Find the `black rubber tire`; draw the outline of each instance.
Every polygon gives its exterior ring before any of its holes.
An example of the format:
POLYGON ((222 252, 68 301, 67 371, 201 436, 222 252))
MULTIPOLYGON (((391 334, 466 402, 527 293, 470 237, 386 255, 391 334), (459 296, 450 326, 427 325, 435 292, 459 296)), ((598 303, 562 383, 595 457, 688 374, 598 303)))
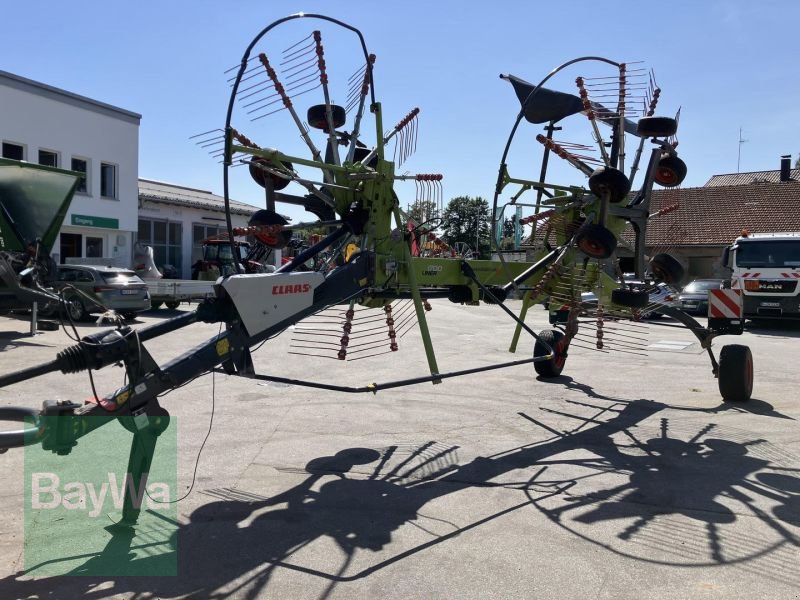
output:
POLYGON ((165 301, 165 304, 166 308, 170 310, 174 310, 178 308, 180 304, 180 300, 168 300, 170 301, 165 301))
POLYGON ((37 319, 37 330, 46 331, 57 331, 59 328, 59 322, 51 320, 41 320, 37 319))
POLYGON ((657 167, 655 175, 655 183, 667 188, 679 186, 684 180, 687 174, 687 165, 683 160, 676 156, 671 156, 667 155, 660 160, 657 167))
POLYGON ((607 194, 610 203, 618 203, 627 198, 631 185, 627 176, 621 171, 617 169, 609 167, 600 167, 592 173, 589 179, 589 189, 600 198, 607 194))
POLYGON ((751 398, 753 385, 753 361, 751 352, 748 346, 733 344, 722 346, 719 358, 718 384, 723 400, 727 402, 745 402, 751 398))
POLYGON ((125 311, 121 313, 122 318, 127 321, 132 321, 136 319, 137 315, 138 314, 134 311, 125 311))
POLYGON ((73 321, 77 322, 86 320, 89 314, 80 298, 73 296, 67 296, 65 299, 65 309, 67 312, 69 318, 73 321))
POLYGON ((669 254, 663 253, 658 253, 649 262, 649 269, 655 279, 670 285, 679 285, 685 277, 685 270, 679 261, 669 254))
MULTIPOLYGON (((261 209, 252 215, 248 222, 248 226, 287 225, 288 221, 283 216, 276 212, 266 209, 261 209)), ((276 249, 281 249, 287 246, 292 238, 292 231, 283 231, 276 235, 271 235, 260 233, 253 234, 257 240, 269 248, 276 249)))
MULTIPOLYGON (((265 189, 267 178, 272 182, 273 190, 281 190, 289 186, 290 180, 269 173, 258 166, 260 164, 268 166, 273 164, 266 159, 260 157, 250 160, 249 171, 251 178, 261 187, 265 189)), ((282 165, 288 169, 293 171, 293 165, 287 161, 282 161, 282 165)))
POLYGON ((678 124, 675 119, 667 117, 643 117, 638 121, 637 128, 637 134, 641 137, 668 137, 674 135, 677 131, 678 124))
POLYGON ((448 291, 448 299, 452 302, 458 304, 464 304, 472 301, 472 291, 470 287, 465 285, 458 285, 456 286, 451 286, 448 291))
POLYGON ((160 301, 151 301, 151 309, 155 310, 156 309, 160 308, 164 302, 159 300, 160 301))
POLYGON ((502 287, 498 286, 490 286, 487 288, 494 298, 496 298, 497 302, 491 298, 482 290, 480 294, 482 300, 487 304, 504 303, 507 298, 507 293, 502 287))
MULTIPOLYGON (((312 127, 327 132, 328 128, 328 124, 326 114, 326 108, 324 104, 310 106, 308 110, 307 115, 307 122, 312 127)), ((332 117, 334 129, 338 129, 346 123, 346 112, 343 106, 335 105, 331 105, 332 117)))
POLYGON ((646 291, 640 290, 634 290, 622 288, 612 290, 611 297, 612 302, 620 306, 631 308, 645 308, 649 303, 649 295, 646 291))
POLYGON ((611 231, 602 225, 596 224, 592 224, 583 227, 575 236, 575 243, 576 247, 589 257, 596 259, 605 259, 611 256, 616 248, 617 244, 617 239, 611 231))
POLYGON ((534 362, 533 365, 536 372, 541 378, 552 378, 557 377, 562 373, 567 357, 567 353, 557 347, 564 337, 563 332, 553 329, 551 330, 542 330, 535 344, 533 354, 534 358, 549 355, 549 350, 545 343, 554 350, 554 357, 549 360, 534 362))

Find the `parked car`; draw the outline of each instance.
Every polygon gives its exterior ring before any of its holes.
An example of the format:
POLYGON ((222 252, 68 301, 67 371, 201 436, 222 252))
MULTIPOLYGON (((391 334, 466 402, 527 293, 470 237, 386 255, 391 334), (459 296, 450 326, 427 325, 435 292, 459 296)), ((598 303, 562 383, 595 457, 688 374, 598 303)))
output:
POLYGON ((695 279, 683 288, 679 296, 680 303, 683 310, 688 313, 701 314, 706 314, 708 310, 708 291, 712 289, 719 289, 723 287, 724 280, 720 279, 695 279))
MULTIPOLYGON (((133 270, 104 266, 72 265, 60 265, 54 288, 64 296, 66 303, 66 309, 73 320, 78 321, 86 319, 90 313, 101 313, 111 308, 127 319, 134 319, 137 313, 151 308, 150 294, 144 281, 133 270)), ((53 312, 56 306, 44 307, 45 312, 53 312)))
MULTIPOLYGON (((647 291, 649 295, 649 304, 644 308, 640 312, 641 317, 647 319, 655 319, 660 318, 664 315, 656 309, 660 306, 668 306, 679 307, 678 295, 677 291, 669 285, 664 283, 653 283, 647 284, 641 281, 630 280, 626 278, 626 285, 630 286, 634 289, 643 290, 647 291)), ((593 310, 597 303, 597 298, 595 294, 591 292, 586 292, 581 294, 581 302, 583 307, 588 310, 593 310)))

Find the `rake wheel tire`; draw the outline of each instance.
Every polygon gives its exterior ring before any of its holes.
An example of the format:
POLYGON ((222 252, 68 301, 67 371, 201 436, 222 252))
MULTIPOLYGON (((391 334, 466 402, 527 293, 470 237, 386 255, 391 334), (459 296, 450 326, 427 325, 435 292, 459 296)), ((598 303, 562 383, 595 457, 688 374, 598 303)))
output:
POLYGON ((178 308, 180 304, 180 300, 170 300, 165 302, 165 305, 167 309, 174 310, 178 308))
POLYGON ((751 398, 753 385, 753 363, 752 354, 748 346, 733 344, 722 346, 719 358, 718 384, 723 400, 727 402, 745 402, 751 398))
POLYGON ((649 303, 649 295, 646 291, 638 290, 634 290, 622 288, 612 290, 611 297, 612 302, 620 306, 631 308, 645 308, 649 303))
MULTIPOLYGON (((266 188, 266 183, 268 178, 272 183, 272 189, 277 191, 285 188, 289 185, 290 180, 272 174, 262 169, 258 165, 272 166, 270 161, 264 158, 259 157, 251 160, 249 166, 249 172, 252 179, 262 188, 266 188)), ((282 165, 288 169, 293 171, 293 165, 287 161, 282 161, 282 165)))
POLYGON ((675 187, 681 184, 687 175, 687 166, 685 162, 676 156, 668 156, 662 157, 657 166, 655 176, 655 182, 663 187, 675 187))
POLYGON ((602 225, 596 224, 592 224, 582 228, 576 235, 575 240, 576 247, 589 257, 596 259, 605 259, 611 256, 617 245, 617 239, 611 231, 602 225))
MULTIPOLYGON (((253 214, 248 222, 248 226, 255 227, 278 225, 287 225, 288 221, 283 216, 276 212, 266 209, 262 209, 253 214)), ((292 231, 282 231, 276 234, 267 233, 263 232, 255 233, 254 236, 259 242, 272 249, 280 249, 286 247, 292 239, 292 231)))
POLYGON ((550 353, 547 346, 553 349, 554 356, 551 359, 532 363, 536 372, 541 378, 554 378, 559 376, 564 368, 567 356, 566 348, 560 348, 565 336, 563 332, 555 329, 541 331, 534 347, 533 358, 546 356, 550 353))
POLYGON ((637 134, 641 137, 668 137, 674 135, 677 131, 678 123, 674 118, 664 117, 643 117, 638 121, 637 128, 637 134))
POLYGON ((653 256, 649 263, 649 267, 650 271, 656 279, 670 285, 678 285, 685 278, 685 270, 679 261, 669 254, 664 253, 660 253, 653 256))
POLYGON ((610 203, 618 203, 626 198, 630 190, 630 181, 626 175, 621 171, 617 169, 609 167, 600 167, 593 172, 589 179, 589 187, 592 192, 600 198, 607 194, 610 203))
MULTIPOLYGON (((328 123, 326 113, 326 105, 322 104, 320 105, 314 105, 309 108, 307 114, 307 122, 312 127, 327 132, 328 130, 328 123)), ((346 112, 343 106, 335 105, 331 105, 332 118, 334 129, 342 127, 346 122, 346 112)))

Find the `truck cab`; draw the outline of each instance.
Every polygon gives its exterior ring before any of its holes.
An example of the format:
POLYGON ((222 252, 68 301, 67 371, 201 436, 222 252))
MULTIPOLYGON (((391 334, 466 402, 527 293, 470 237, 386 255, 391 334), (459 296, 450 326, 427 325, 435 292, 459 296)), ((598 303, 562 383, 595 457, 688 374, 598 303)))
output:
POLYGON ((751 319, 800 319, 800 232, 766 233, 744 233, 729 247, 723 251, 723 264, 731 270, 731 288, 743 291, 744 317, 751 319))

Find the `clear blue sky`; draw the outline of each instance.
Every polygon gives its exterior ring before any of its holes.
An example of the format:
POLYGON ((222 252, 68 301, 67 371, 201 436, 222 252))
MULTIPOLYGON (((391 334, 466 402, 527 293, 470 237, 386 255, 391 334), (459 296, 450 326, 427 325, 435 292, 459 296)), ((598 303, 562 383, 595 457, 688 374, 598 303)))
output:
MULTIPOLYGON (((5 70, 142 114, 140 137, 140 176, 222 192, 221 167, 188 140, 192 134, 223 126, 228 97, 224 69, 236 65, 254 34, 274 20, 298 11, 323 13, 349 22, 363 31, 370 51, 378 54, 374 81, 390 127, 415 105, 421 108, 417 153, 400 171, 443 173, 445 201, 457 195, 479 195, 491 200, 500 155, 519 106, 509 84, 498 79, 498 73, 511 73, 535 83, 560 63, 584 55, 600 55, 620 62, 640 60, 654 69, 662 91, 662 114, 671 115, 682 106, 679 151, 690 171, 684 186, 700 186, 713 174, 736 172, 740 126, 747 142, 741 145, 741 171, 777 169, 780 155, 800 153, 796 35, 800 6, 796 1, 680 0, 668 3, 610 2, 466 2, 462 1, 346 2, 160 1, 116 2, 30 0, 4 4, 0 68, 5 70)), ((260 145, 281 148, 295 143, 298 133, 263 123, 238 125, 260 145)), ((536 178, 538 158, 525 158, 525 152, 539 151, 531 140, 540 128, 525 124, 519 135, 517 176, 536 178)), ((259 188, 241 184, 232 191, 234 199, 260 204, 259 188)), ((552 87, 574 93, 574 77, 583 73, 573 70, 552 87)), ((276 47, 285 47, 298 38, 297 29, 274 35, 276 47)), ((401 194, 404 204, 414 199, 413 184, 401 194)), ((340 58, 332 47, 328 65, 334 70, 340 58)), ((580 174, 571 170, 566 183, 582 183, 580 174)), ((320 100, 297 102, 303 115, 307 104, 320 100)))

